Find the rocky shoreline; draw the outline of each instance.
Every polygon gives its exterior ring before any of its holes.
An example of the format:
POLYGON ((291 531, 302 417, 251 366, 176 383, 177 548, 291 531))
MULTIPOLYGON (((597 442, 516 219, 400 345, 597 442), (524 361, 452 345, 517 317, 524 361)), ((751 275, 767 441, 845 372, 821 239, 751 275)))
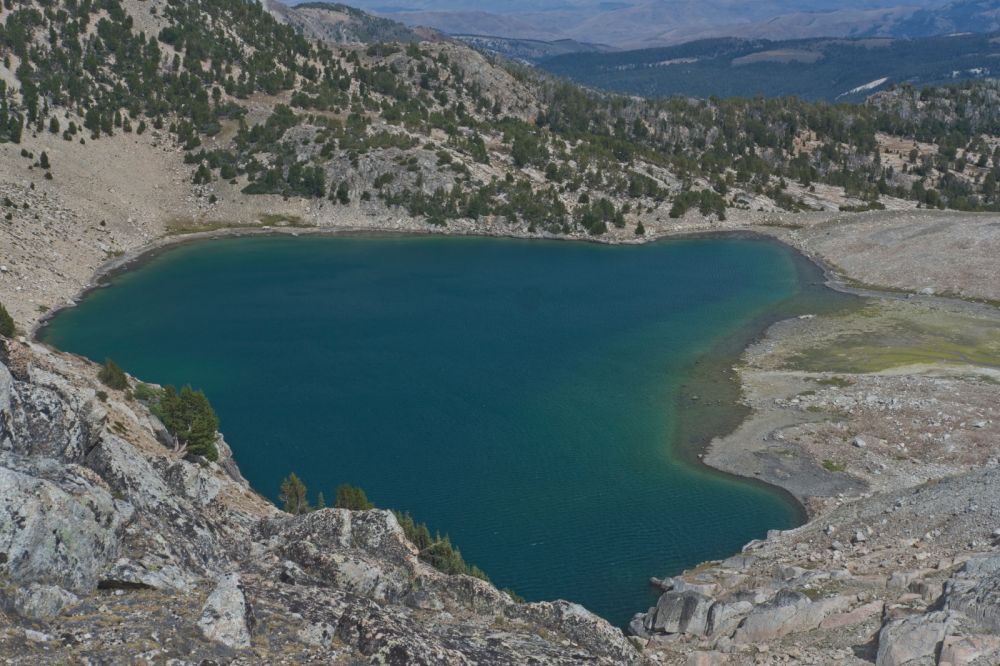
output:
POLYGON ((474 577, 444 575, 421 561, 391 512, 327 509, 300 516, 286 515, 251 490, 240 475, 221 436, 219 462, 177 455, 170 447, 162 425, 139 401, 99 383, 93 363, 34 344, 0 339, 0 643, 5 663, 344 663, 524 663, 531 658, 554 664, 592 663, 603 664, 638 663, 642 658, 620 631, 573 603, 523 604, 474 577))
MULTIPOLYGON (((616 646, 608 664, 647 660, 662 663, 767 663, 785 661, 812 663, 911 663, 893 656, 913 640, 912 631, 932 637, 932 652, 967 650, 961 654, 995 654, 989 612, 970 600, 992 581, 993 536, 982 520, 963 526, 975 541, 944 543, 930 533, 910 536, 930 509, 928 502, 914 503, 910 514, 897 514, 887 530, 875 517, 856 529, 842 527, 862 513, 872 517, 888 502, 891 508, 926 483, 991 484, 996 463, 987 444, 997 441, 1000 419, 988 406, 1000 403, 1000 373, 989 366, 1000 354, 995 346, 996 308, 934 296, 862 289, 813 249, 810 239, 783 226, 747 226, 707 233, 754 233, 788 244, 821 267, 830 287, 869 296, 870 304, 861 313, 788 319, 775 323, 749 347, 736 369, 751 415, 735 432, 714 440, 703 457, 705 465, 786 489, 807 508, 810 521, 800 528, 748 544, 741 556, 702 565, 682 576, 655 582, 665 590, 657 606, 637 616, 630 627, 638 652, 606 634, 610 627, 593 617, 585 640, 601 635, 599 643, 616 646), (978 411, 973 441, 965 442, 948 431, 916 453, 913 445, 902 441, 923 433, 875 429, 873 413, 902 409, 912 422, 928 415, 978 411), (934 355, 941 327, 977 329, 979 338, 969 341, 965 356, 934 355), (878 360, 859 339, 878 335, 882 349, 892 349, 892 332, 902 329, 901 349, 913 348, 913 356, 878 360), (875 363, 869 367, 840 367, 841 358, 816 351, 831 347, 875 363), (842 627, 855 627, 865 640, 845 634, 842 627), (911 339, 913 330, 927 338, 925 346, 911 339), (950 599, 945 590, 972 590, 950 599), (901 451, 906 451, 907 465, 900 465, 901 451), (937 610, 942 604, 963 610, 937 610)), ((104 263, 81 289, 95 288, 103 279, 175 244, 231 236, 266 234, 440 233, 435 229, 265 227, 206 230, 195 234, 164 237, 104 263)), ((250 597, 243 578, 218 571, 214 590, 203 602, 207 607, 250 597)), ((23 357, 86 367, 91 364, 27 343, 23 357)), ((202 627, 202 637, 228 635, 241 650, 245 636, 259 636, 248 623, 219 633, 202 627)), ((661 232, 627 242, 644 242, 705 232, 697 228, 661 232)), ((30 599, 62 598, 61 592, 31 589, 30 599)), ((491 618, 512 613, 499 601, 489 609, 491 618)), ((31 655, 32 640, 24 638, 17 647, 31 655)), ((33 333, 52 315, 35 317, 33 333)), ((482 235, 525 237, 516 233, 478 233, 482 235)), ((20 617, 16 600, 6 604, 20 617)))
POLYGON ((786 488, 808 507, 811 520, 799 529, 770 533, 765 541, 749 543, 738 557, 703 564, 679 577, 653 580, 664 592, 656 606, 635 617, 630 632, 643 638, 645 653, 664 663, 762 663, 991 664, 1000 658, 1000 642, 994 622, 997 549, 1000 468, 994 447, 1000 439, 1000 315, 994 307, 932 296, 868 291, 865 307, 833 316, 800 317, 775 323, 745 354, 737 369, 751 415, 736 431, 713 442, 703 461, 712 466, 786 488))
MULTIPOLYGON (((300 237, 321 236, 467 236, 521 240, 587 242, 609 245, 632 245, 693 238, 749 238, 779 243, 797 255, 799 261, 808 262, 822 273, 826 287, 848 294, 861 293, 843 283, 822 260, 807 255, 785 241, 759 228, 727 230, 666 232, 636 239, 603 238, 580 234, 569 236, 507 232, 466 231, 457 233, 447 228, 410 229, 389 231, 377 228, 329 228, 265 226, 260 228, 232 227, 162 237, 148 244, 107 261, 95 270, 93 276, 65 306, 45 312, 35 323, 30 333, 32 340, 39 341, 46 324, 66 308, 74 307, 93 290, 102 288, 114 276, 134 270, 164 251, 186 244, 231 238, 282 236, 300 237)), ((707 456, 714 433, 684 453, 690 464, 705 465, 713 471, 729 474, 751 482, 761 482, 787 495, 789 499, 800 506, 804 517, 810 517, 809 507, 802 494, 794 491, 785 478, 746 474, 723 461, 707 456)), ((769 323, 752 336, 747 346, 758 343, 767 333, 769 323)), ((767 319, 779 321, 784 317, 776 315, 767 319)), ((719 432, 719 428, 713 427, 712 432, 719 432)), ((723 431, 720 436, 731 434, 723 431)))

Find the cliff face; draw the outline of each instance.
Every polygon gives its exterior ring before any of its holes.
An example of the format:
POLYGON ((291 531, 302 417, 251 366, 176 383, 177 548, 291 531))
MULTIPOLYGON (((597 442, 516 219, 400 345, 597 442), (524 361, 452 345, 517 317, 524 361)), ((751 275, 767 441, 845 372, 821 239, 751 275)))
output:
POLYGON ((222 441, 220 463, 178 459, 156 438, 163 428, 143 405, 97 383, 93 364, 34 345, 0 339, 0 654, 14 663, 164 661, 222 661, 302 663, 311 660, 336 663, 362 660, 396 664, 531 663, 638 663, 639 655, 621 632, 577 605, 564 602, 522 604, 477 578, 443 575, 420 561, 391 512, 327 509, 300 516, 286 515, 248 488, 222 441))

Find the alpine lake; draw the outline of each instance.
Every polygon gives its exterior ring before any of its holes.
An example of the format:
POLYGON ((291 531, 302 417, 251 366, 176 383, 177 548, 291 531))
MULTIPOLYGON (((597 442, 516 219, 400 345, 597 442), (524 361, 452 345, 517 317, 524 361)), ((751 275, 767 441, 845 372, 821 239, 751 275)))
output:
POLYGON ((467 561, 482 568, 498 587, 508 587, 529 600, 571 599, 621 626, 656 600, 648 580, 736 553, 749 540, 802 523, 803 509, 784 492, 701 466, 696 455, 711 437, 732 430, 745 415, 732 369, 744 347, 776 319, 843 308, 845 297, 825 287, 820 269, 784 245, 754 237, 714 236, 615 246, 580 242, 408 236, 262 236, 199 241, 157 251, 87 294, 79 305, 59 312, 39 333, 44 343, 102 362, 107 356, 144 381, 203 389, 213 404, 241 471, 258 491, 276 500, 281 480, 291 471, 329 499, 340 482, 361 486, 377 506, 405 511, 451 539, 467 561))

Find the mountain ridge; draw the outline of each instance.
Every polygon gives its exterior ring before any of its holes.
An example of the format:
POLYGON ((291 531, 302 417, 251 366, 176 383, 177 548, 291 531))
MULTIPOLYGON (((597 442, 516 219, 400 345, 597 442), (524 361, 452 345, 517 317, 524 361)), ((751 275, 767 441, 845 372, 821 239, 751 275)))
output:
POLYGON ((616 92, 655 97, 690 95, 700 97, 798 96, 805 99, 832 101, 863 101, 872 91, 904 84, 919 86, 940 85, 972 79, 995 78, 1000 72, 995 65, 1000 54, 1000 32, 906 39, 873 36, 848 39, 823 38, 774 41, 763 39, 717 38, 685 43, 677 46, 607 53, 582 53, 554 56, 539 61, 538 67, 583 84, 616 92), (865 87, 875 80, 879 85, 865 87))
POLYGON ((358 5, 411 25, 429 26, 449 34, 478 34, 510 39, 532 39, 546 41, 572 39, 587 43, 606 43, 616 48, 629 49, 674 45, 698 39, 718 37, 767 38, 776 40, 827 37, 891 36, 901 38, 924 37, 961 31, 990 32, 1000 29, 996 14, 1000 5, 994 0, 968 0, 917 2, 892 2, 814 3, 804 10, 798 2, 770 2, 739 6, 724 2, 686 3, 655 1, 612 4, 580 2, 560 5, 554 8, 513 6, 500 8, 462 3, 425 3, 404 8, 385 7, 380 3, 361 1, 358 5))

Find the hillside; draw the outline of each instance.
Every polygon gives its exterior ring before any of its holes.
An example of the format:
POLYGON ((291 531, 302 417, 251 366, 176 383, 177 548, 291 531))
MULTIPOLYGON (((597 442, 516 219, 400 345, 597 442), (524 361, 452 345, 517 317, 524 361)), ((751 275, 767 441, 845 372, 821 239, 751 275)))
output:
POLYGON ((614 51, 615 49, 604 45, 585 43, 569 39, 548 41, 463 34, 457 34, 453 37, 480 51, 531 64, 535 64, 553 57, 577 53, 600 52, 614 51))
MULTIPOLYGON (((22 240, 36 231, 25 203, 40 196, 84 195, 94 184, 78 178, 91 158, 112 169, 148 174, 144 186, 163 190, 126 205, 123 219, 149 215, 149 202, 163 196, 174 201, 155 224, 188 231, 217 226, 219 220, 260 227, 275 219, 304 227, 413 221, 419 228, 479 229, 502 233, 630 238, 667 228, 692 209, 715 219, 776 210, 902 208, 929 205, 981 211, 997 208, 995 87, 945 88, 920 93, 920 105, 908 103, 912 90, 898 89, 876 104, 830 107, 790 99, 650 102, 594 94, 485 57, 450 41, 357 44, 364 31, 343 38, 352 43, 310 42, 299 33, 331 36, 330 22, 349 15, 335 8, 274 9, 285 25, 254 4, 209 0, 198 3, 114 5, 111 12, 89 6, 48 15, 27 4, 5 12, 2 113, 9 225, 4 232, 22 240), (955 129, 940 125, 938 111, 956 120, 955 129)), ((112 240, 120 222, 108 219, 106 254, 130 249, 112 240)), ((351 19, 352 30, 390 30, 351 19)))
POLYGON ((15 663, 184 659, 249 662, 514 663, 701 663, 901 663, 958 654, 996 663, 997 436, 997 253, 1000 249, 1000 86, 990 81, 926 88, 901 85, 856 104, 833 105, 792 99, 636 99, 588 91, 445 40, 334 6, 267 7, 245 0, 103 0, 97 2, 11 0, 0 11, 0 298, 19 328, 0 348, 0 652, 15 663), (550 237, 632 242, 694 232, 748 231, 783 240, 822 262, 838 285, 868 294, 872 301, 851 316, 805 317, 776 325, 737 368, 753 416, 735 436, 715 441, 706 453, 714 466, 788 488, 808 506, 812 520, 804 527, 747 546, 746 553, 655 584, 665 591, 656 607, 637 613, 629 638, 583 609, 564 602, 522 604, 475 577, 445 575, 425 563, 391 512, 330 509, 302 515, 284 514, 247 487, 221 438, 219 461, 183 455, 129 378, 129 392, 102 385, 95 365, 26 340, 42 318, 142 252, 180 240, 236 233, 313 233, 357 230, 550 237))
POLYGON ((585 85, 617 92, 652 97, 687 95, 699 97, 764 96, 774 97, 791 95, 810 100, 861 102, 874 92, 904 83, 916 86, 936 85, 993 77, 1000 73, 996 63, 1000 50, 1000 39, 994 34, 967 34, 906 40, 870 38, 848 40, 824 39, 782 41, 725 39, 697 41, 672 47, 612 53, 583 53, 553 57, 540 62, 540 68, 585 85))
POLYGON ((272 15, 291 26, 300 34, 308 38, 341 44, 365 44, 375 42, 387 42, 410 43, 435 38, 432 31, 408 28, 397 22, 367 14, 353 7, 337 3, 313 2, 299 3, 293 8, 277 2, 265 2, 265 6, 272 15))
POLYGON ((903 38, 915 38, 972 32, 977 33, 992 33, 1000 30, 1000 4, 995 0, 959 0, 940 8, 930 9, 921 9, 901 20, 886 24, 876 24, 865 31, 870 35, 875 34, 903 38))
POLYGON ((966 33, 992 33, 1000 31, 1000 3, 996 0, 959 0, 949 4, 920 7, 912 3, 869 8, 863 7, 830 8, 824 11, 795 11, 774 16, 762 21, 731 23, 725 21, 693 30, 669 29, 647 39, 643 46, 662 46, 715 37, 736 37, 744 39, 767 39, 777 41, 810 38, 849 38, 886 37, 910 39, 966 33))

